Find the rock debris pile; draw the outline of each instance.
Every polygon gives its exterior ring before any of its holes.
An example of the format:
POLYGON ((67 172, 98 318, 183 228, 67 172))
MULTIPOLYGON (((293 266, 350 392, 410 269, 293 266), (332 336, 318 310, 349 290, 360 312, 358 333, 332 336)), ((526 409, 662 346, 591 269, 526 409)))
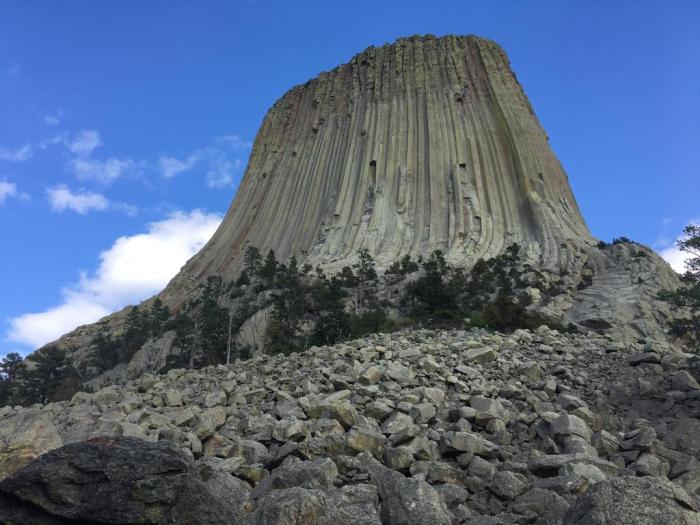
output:
POLYGON ((178 369, 89 393, 77 393, 70 402, 0 409, 0 519, 12 523, 67 523, 84 518, 96 523, 407 524, 553 524, 700 523, 700 365, 698 357, 673 351, 659 342, 624 344, 605 337, 562 334, 543 327, 536 332, 520 331, 507 335, 475 331, 408 331, 370 336, 364 339, 287 356, 261 356, 234 365, 195 370, 178 369))

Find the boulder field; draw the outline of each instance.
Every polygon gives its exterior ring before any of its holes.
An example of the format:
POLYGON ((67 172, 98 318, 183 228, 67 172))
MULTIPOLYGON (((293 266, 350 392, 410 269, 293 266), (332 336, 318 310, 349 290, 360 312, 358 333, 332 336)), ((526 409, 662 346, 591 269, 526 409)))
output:
POLYGON ((0 407, 0 522, 41 524, 92 523, 410 524, 700 524, 700 359, 653 341, 628 345, 606 337, 563 334, 545 328, 502 334, 480 331, 407 331, 379 335, 287 356, 266 356, 198 370, 177 369, 88 393, 78 393, 69 401, 29 407, 0 407))

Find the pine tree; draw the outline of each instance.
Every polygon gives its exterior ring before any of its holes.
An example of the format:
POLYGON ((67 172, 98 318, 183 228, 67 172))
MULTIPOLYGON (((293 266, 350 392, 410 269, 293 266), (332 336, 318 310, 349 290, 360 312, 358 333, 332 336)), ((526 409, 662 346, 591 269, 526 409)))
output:
POLYGON ((365 310, 369 299, 369 286, 376 281, 377 275, 375 269, 375 264, 374 260, 370 254, 368 249, 365 248, 358 251, 359 261, 353 265, 354 273, 357 279, 356 312, 360 316, 365 310))
POLYGON ((241 273, 237 280, 235 282, 235 286, 240 287, 251 284, 250 283, 250 278, 247 272, 245 270, 241 272, 241 273))
POLYGON ((397 275, 404 276, 415 272, 419 270, 420 268, 419 264, 412 260, 410 255, 406 254, 399 260, 392 263, 385 273, 391 275, 397 275))
POLYGON ((263 282, 267 287, 271 287, 274 283, 274 280, 279 264, 276 258, 274 250, 270 249, 267 254, 264 262, 262 266, 259 271, 259 275, 263 282))
POLYGON ((6 355, 0 362, 0 407, 15 402, 17 397, 17 392, 20 387, 19 381, 26 368, 22 358, 18 353, 14 352, 6 355))
POLYGON ((341 285, 346 288, 354 288, 357 286, 358 282, 357 278, 354 274, 352 269, 348 266, 344 266, 341 271, 337 276, 338 279, 341 285))
POLYGON ((478 259, 470 272, 463 289, 463 306, 467 312, 477 311, 484 307, 489 301, 491 294, 495 292, 495 277, 488 263, 483 259, 478 259))
POLYGON ((133 306, 127 315, 126 328, 125 332, 121 339, 120 358, 120 362, 129 362, 133 356, 143 345, 149 338, 150 331, 148 317, 141 312, 138 306, 133 306))
POLYGON ((251 245, 246 248, 244 255, 244 266, 245 270, 249 277, 256 276, 261 266, 262 258, 261 254, 258 248, 251 245))
POLYGON ((407 288, 406 299, 412 306, 412 316, 424 320, 430 324, 445 320, 451 320, 460 316, 456 306, 456 292, 446 286, 445 278, 449 269, 441 251, 436 249, 422 265, 423 273, 418 279, 407 288))
POLYGON ((120 362, 119 342, 117 339, 113 339, 110 334, 100 333, 92 342, 95 348, 92 363, 99 371, 103 371, 110 370, 120 362))
POLYGON ((400 270, 403 275, 411 274, 419 270, 419 265, 411 259, 411 255, 405 254, 402 258, 400 262, 400 270))
POLYGON ((127 315, 127 329, 138 331, 142 330, 145 326, 144 318, 138 306, 133 306, 129 311, 127 315))
POLYGON ((22 393, 23 401, 28 404, 35 403, 44 403, 69 399, 80 387, 79 375, 63 350, 54 345, 46 347, 32 355, 31 359, 35 366, 31 368, 27 367, 22 374, 22 393))
POLYGON ((191 360, 190 358, 196 338, 194 334, 194 323, 190 315, 194 315, 189 310, 191 305, 189 304, 179 310, 177 314, 168 322, 168 330, 175 330, 176 334, 173 346, 181 350, 179 353, 169 355, 166 359, 166 364, 160 372, 163 373, 174 368, 184 368, 188 366, 191 360))
POLYGON ((277 283, 280 289, 275 298, 268 333, 268 348, 271 353, 289 353, 303 349, 304 345, 300 332, 300 325, 306 309, 306 293, 301 284, 301 277, 295 257, 291 257, 286 265, 280 265, 277 277, 277 283))
POLYGON ((198 342, 201 349, 201 355, 197 356, 197 366, 222 363, 225 358, 228 330, 228 309, 221 305, 225 294, 225 287, 221 276, 209 276, 200 299, 200 312, 196 319, 196 326, 198 342))
POLYGON ((168 306, 164 306, 160 298, 156 298, 151 306, 149 317, 151 335, 156 336, 162 335, 164 327, 170 317, 170 311, 168 306))
POLYGON ((335 276, 330 281, 324 280, 316 281, 311 294, 317 316, 310 343, 316 345, 328 345, 336 343, 349 335, 351 330, 349 317, 345 311, 344 300, 347 294, 335 276))

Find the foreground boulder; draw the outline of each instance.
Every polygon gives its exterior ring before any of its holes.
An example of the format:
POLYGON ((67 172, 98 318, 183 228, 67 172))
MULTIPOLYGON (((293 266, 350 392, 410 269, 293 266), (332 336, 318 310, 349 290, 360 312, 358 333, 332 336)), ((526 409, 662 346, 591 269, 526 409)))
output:
POLYGON ((367 452, 358 457, 369 472, 371 480, 378 488, 381 499, 381 518, 383 523, 390 525, 450 525, 451 519, 445 505, 434 488, 424 481, 413 478, 408 478, 399 473, 387 468, 382 465, 367 452))
POLYGON ((232 524, 234 517, 225 511, 224 503, 212 492, 198 474, 191 459, 169 445, 150 443, 139 439, 138 438, 97 438, 84 442, 71 444, 47 453, 0 484, 0 523, 70 523, 64 520, 86 520, 90 523, 131 524, 232 524), (22 516, 34 516, 31 522, 17 516, 20 501, 24 510, 22 516))
POLYGON ((597 483, 573 503, 564 518, 564 525, 700 525, 700 514, 697 506, 683 489, 663 478, 644 477, 646 478, 623 477, 597 483))

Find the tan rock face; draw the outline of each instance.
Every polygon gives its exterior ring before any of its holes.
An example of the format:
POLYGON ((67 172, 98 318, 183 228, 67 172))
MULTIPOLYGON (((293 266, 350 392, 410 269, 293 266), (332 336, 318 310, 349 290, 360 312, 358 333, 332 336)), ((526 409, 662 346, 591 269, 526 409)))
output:
POLYGON ((189 262, 169 287, 167 296, 179 296, 191 276, 198 279, 215 272, 233 279, 241 269, 243 251, 248 244, 275 250, 282 259, 292 255, 329 267, 345 264, 361 248, 368 248, 382 266, 407 253, 417 257, 438 248, 447 253, 449 261, 466 263, 495 255, 512 242, 523 243, 531 254, 554 266, 562 257, 562 244, 586 245, 591 239, 565 176, 502 49, 493 42, 473 36, 425 37, 403 38, 390 45, 365 50, 347 63, 289 91, 270 109, 257 136, 245 176, 223 224, 203 250, 189 262))
POLYGON ((62 441, 52 421, 50 414, 46 413, 38 415, 28 412, 12 417, 3 417, 3 425, 0 431, 0 480, 4 479, 30 463, 40 455, 63 445, 62 441))

